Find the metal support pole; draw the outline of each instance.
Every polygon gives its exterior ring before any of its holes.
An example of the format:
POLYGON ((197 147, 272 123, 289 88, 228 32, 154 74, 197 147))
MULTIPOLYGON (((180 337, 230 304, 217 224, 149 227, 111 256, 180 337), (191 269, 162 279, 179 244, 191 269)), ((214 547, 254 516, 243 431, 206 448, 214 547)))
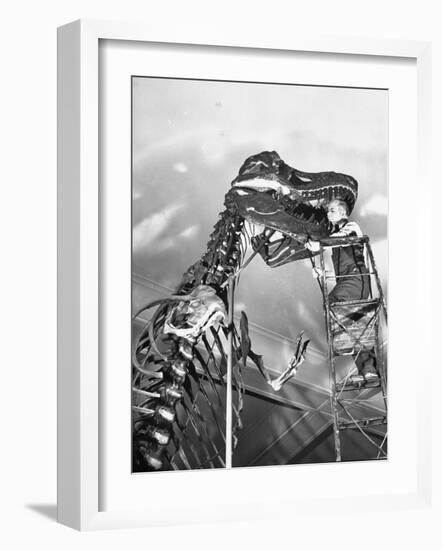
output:
POLYGON ((228 286, 228 324, 227 347, 227 376, 226 399, 226 451, 225 461, 226 469, 232 469, 232 381, 233 359, 234 308, 234 301, 235 279, 230 279, 228 286))

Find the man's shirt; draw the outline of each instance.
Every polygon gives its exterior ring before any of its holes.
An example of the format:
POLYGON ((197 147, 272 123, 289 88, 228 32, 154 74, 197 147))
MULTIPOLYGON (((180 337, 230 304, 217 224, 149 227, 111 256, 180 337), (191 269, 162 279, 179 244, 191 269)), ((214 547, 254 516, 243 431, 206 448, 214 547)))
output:
MULTIPOLYGON (((332 259, 335 272, 337 276, 358 272, 362 273, 366 272, 366 267, 364 259, 363 244, 356 244, 354 245, 344 246, 333 248, 332 255, 332 259)), ((359 226, 356 222, 345 220, 343 224, 342 222, 336 230, 331 233, 331 237, 335 238, 346 237, 362 237, 363 235, 359 226)), ((337 279, 337 283, 339 284, 339 279, 337 279)))

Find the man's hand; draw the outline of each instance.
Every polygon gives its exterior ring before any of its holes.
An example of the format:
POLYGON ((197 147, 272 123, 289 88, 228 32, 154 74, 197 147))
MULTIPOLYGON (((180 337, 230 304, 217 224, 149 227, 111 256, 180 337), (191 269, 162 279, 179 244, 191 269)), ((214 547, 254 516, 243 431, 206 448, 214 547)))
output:
POLYGON ((319 252, 320 248, 320 243, 317 241, 313 241, 309 239, 305 244, 304 246, 311 252, 316 253, 314 252, 319 252))

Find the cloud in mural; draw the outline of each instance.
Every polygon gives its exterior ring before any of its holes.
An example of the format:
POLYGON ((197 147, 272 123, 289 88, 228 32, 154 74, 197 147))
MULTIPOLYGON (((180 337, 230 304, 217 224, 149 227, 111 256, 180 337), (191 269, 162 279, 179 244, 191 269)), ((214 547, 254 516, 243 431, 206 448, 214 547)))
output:
POLYGON ((182 173, 187 173, 189 169, 188 169, 187 165, 182 162, 178 162, 173 165, 173 169, 175 172, 182 173))
POLYGON ((151 253, 163 252, 164 251, 172 248, 181 246, 182 241, 190 239, 197 234, 199 225, 195 225, 187 228, 182 231, 176 235, 168 236, 164 238, 160 238, 151 245, 150 250, 151 253))
POLYGON ((363 217, 373 214, 380 215, 388 216, 388 200, 386 195, 380 194, 375 194, 366 202, 360 207, 359 215, 363 217))
POLYGON ((132 197, 134 201, 137 200, 139 200, 143 195, 143 191, 134 188, 133 190, 132 197))
POLYGON ((166 229, 173 216, 185 205, 180 203, 170 205, 158 212, 144 219, 134 226, 133 231, 133 248, 134 252, 144 248, 157 241, 161 235, 166 229))
POLYGON ((192 225, 181 231, 177 237, 180 238, 186 239, 190 239, 195 236, 198 232, 199 225, 192 225))

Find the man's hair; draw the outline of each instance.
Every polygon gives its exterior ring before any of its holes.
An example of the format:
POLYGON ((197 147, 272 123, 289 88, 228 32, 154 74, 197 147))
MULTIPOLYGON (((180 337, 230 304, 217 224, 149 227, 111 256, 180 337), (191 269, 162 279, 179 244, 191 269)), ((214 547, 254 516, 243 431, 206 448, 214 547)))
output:
POLYGON ((336 203, 336 204, 344 209, 346 216, 349 216, 349 208, 346 202, 340 199, 332 199, 329 204, 332 202, 336 203))

